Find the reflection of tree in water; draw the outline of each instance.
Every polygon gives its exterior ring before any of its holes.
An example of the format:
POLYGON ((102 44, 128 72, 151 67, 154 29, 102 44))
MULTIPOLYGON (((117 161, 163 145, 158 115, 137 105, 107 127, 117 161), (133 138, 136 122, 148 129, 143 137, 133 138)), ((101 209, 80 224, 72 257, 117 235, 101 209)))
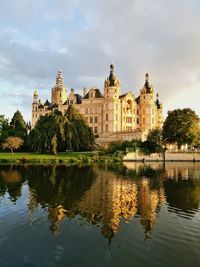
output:
POLYGON ((25 179, 21 178, 23 177, 23 170, 22 166, 15 166, 3 165, 5 166, 1 166, 0 173, 0 195, 2 196, 6 194, 4 193, 8 193, 12 202, 16 203, 17 199, 21 197, 21 193, 22 185, 25 180, 25 179))
MULTIPOLYGON (((89 167, 81 168, 75 167, 57 166, 53 165, 51 166, 30 166, 26 169, 21 169, 17 166, 17 171, 27 178, 29 187, 29 209, 31 223, 33 220, 33 212, 39 205, 48 212, 48 218, 51 223, 50 230, 55 234, 59 233, 59 226, 61 221, 66 217, 73 218, 77 215, 87 219, 89 223, 101 225, 101 234, 109 239, 109 243, 113 237, 120 229, 120 220, 123 219, 127 222, 134 218, 136 213, 140 214, 142 223, 146 231, 150 230, 155 220, 155 210, 158 203, 161 203, 160 198, 161 193, 158 193, 158 186, 154 179, 141 178, 141 174, 146 175, 150 172, 152 177, 152 171, 139 169, 139 175, 136 173, 136 179, 129 177, 125 177, 123 168, 123 176, 120 171, 115 172, 104 169, 106 168, 89 167)), ((17 175, 13 174, 13 177, 17 175)))
MULTIPOLYGON (((180 180, 177 182, 178 181, 167 179, 164 184, 165 188, 166 198, 167 201, 170 206, 176 208, 183 212, 192 214, 191 213, 191 211, 196 211, 200 206, 200 181, 198 180, 190 180, 192 179, 186 180, 180 180)), ((179 211, 178 210, 174 210, 178 215, 179 211)))
POLYGON ((120 166, 120 170, 107 169, 104 167, 87 167, 83 168, 51 165, 53 166, 30 166, 26 168, 21 166, 14 166, 11 170, 10 166, 1 166, 0 173, 0 194, 4 195, 7 191, 15 202, 21 194, 21 189, 23 182, 27 179, 29 187, 29 202, 28 206, 30 214, 30 220, 33 220, 34 211, 39 205, 48 212, 48 216, 50 223, 50 229, 53 234, 58 234, 60 230, 60 222, 65 218, 73 218, 77 215, 85 219, 90 223, 100 225, 102 235, 108 239, 110 243, 115 234, 120 230, 120 223, 122 219, 128 222, 134 218, 136 214, 140 216, 140 222, 143 226, 146 238, 150 238, 152 229, 156 219, 156 214, 159 210, 164 200, 164 184, 168 203, 172 206, 185 211, 194 210, 199 207, 200 199, 200 187, 199 182, 191 179, 185 181, 181 179, 180 171, 178 171, 178 181, 166 180, 162 179, 168 176, 163 168, 158 169, 142 164, 144 165, 131 170, 120 166))
POLYGON ((29 207, 32 212, 39 202, 43 208, 48 208, 48 216, 51 223, 50 230, 55 234, 59 232, 59 223, 64 217, 67 214, 68 217, 72 217, 77 214, 71 211, 72 206, 79 201, 85 192, 89 189, 95 178, 95 174, 93 172, 91 168, 87 167, 80 169, 77 167, 56 166, 54 165, 50 167, 48 166, 39 166, 30 168, 30 173, 29 177, 28 182, 30 189, 30 200, 29 207))

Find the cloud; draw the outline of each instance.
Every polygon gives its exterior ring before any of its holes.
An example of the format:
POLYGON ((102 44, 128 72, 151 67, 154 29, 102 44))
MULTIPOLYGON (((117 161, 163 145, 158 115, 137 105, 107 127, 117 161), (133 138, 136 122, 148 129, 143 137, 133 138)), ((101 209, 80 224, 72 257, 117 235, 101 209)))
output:
MULTIPOLYGON (((81 94, 81 87, 96 85, 102 90, 104 79, 108 76, 110 64, 112 60, 116 67, 116 72, 122 83, 122 92, 133 90, 133 94, 137 95, 144 82, 144 74, 149 71, 151 81, 160 95, 166 113, 168 109, 180 107, 188 103, 200 115, 200 111, 197 104, 200 94, 198 90, 200 77, 200 71, 199 67, 200 57, 199 49, 200 37, 199 27, 200 21, 200 15, 199 2, 186 0, 181 1, 165 0, 161 1, 157 0, 127 0, 123 2, 119 0, 101 1, 94 0, 58 1, 35 1, 30 7, 25 0, 4 2, 0 13, 1 17, 0 40, 0 81, 7 81, 13 86, 9 88, 27 88, 28 94, 31 95, 36 83, 42 93, 46 93, 54 85, 57 70, 62 68, 65 82, 68 88, 72 87, 78 89, 81 94)), ((24 99, 27 105, 31 105, 31 99, 24 99)))

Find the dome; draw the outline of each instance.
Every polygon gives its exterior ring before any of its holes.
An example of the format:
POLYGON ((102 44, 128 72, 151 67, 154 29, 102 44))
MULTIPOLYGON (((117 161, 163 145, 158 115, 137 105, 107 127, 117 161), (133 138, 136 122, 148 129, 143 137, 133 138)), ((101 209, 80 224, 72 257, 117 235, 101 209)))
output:
POLYGON ((35 96, 38 96, 38 92, 36 88, 33 95, 35 96))

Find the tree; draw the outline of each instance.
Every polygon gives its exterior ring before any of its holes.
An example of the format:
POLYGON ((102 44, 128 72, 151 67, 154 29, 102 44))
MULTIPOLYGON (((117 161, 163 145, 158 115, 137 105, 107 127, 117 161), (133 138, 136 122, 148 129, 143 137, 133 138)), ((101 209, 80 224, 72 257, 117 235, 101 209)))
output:
POLYGON ((164 150, 161 145, 160 145, 157 143, 147 140, 143 142, 140 146, 140 151, 141 151, 145 154, 151 155, 149 154, 153 153, 163 153, 163 159, 164 157, 164 150))
POLYGON ((69 129, 68 130, 67 132, 69 136, 71 143, 70 145, 72 150, 76 151, 91 150, 93 146, 95 141, 94 136, 92 131, 88 125, 86 120, 84 116, 78 112, 77 108, 76 110, 73 105, 70 105, 67 110, 65 114, 65 115, 70 123, 71 124, 67 125, 69 129))
POLYGON ((147 137, 147 141, 150 141, 160 145, 162 145, 162 130, 159 128, 155 128, 151 130, 150 130, 147 137))
POLYGON ((57 111, 53 112, 40 117, 34 129, 30 131, 27 144, 33 151, 40 152, 51 152, 55 154, 56 154, 57 150, 60 151, 65 151, 66 149, 66 138, 64 128, 65 126, 68 122, 67 118, 63 116, 61 112, 57 111))
POLYGON ((27 135, 27 127, 22 115, 20 111, 16 111, 14 114, 12 119, 11 120, 10 125, 11 135, 14 136, 22 138, 24 141, 27 135))
POLYGON ((21 145, 22 145, 24 141, 21 138, 17 137, 12 136, 8 137, 2 145, 2 148, 5 149, 10 149, 13 155, 13 150, 15 150, 19 149, 21 145))
POLYGON ((73 106, 69 106, 69 107, 65 115, 58 111, 57 110, 49 114, 40 117, 34 129, 29 133, 28 140, 28 144, 30 148, 34 151, 41 152, 50 152, 54 154, 58 151, 63 152, 67 150, 77 151, 86 150, 91 150, 94 144, 94 136, 92 131, 87 124, 85 119, 73 106))
POLYGON ((10 128, 8 119, 7 118, 6 119, 4 115, 0 115, 0 147, 1 145, 6 139, 9 135, 9 132, 10 128))
POLYGON ((179 149, 181 145, 187 144, 192 145, 196 145, 200 144, 200 132, 199 119, 195 112, 189 108, 185 108, 183 109, 177 109, 173 111, 169 111, 166 119, 163 126, 163 131, 162 131, 164 143, 175 144, 179 145, 178 146, 179 149))

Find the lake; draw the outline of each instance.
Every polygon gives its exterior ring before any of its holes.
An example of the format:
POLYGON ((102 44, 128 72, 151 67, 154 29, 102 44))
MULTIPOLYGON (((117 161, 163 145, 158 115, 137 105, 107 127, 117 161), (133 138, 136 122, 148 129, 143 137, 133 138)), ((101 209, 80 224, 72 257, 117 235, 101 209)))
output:
POLYGON ((16 166, 0 165, 0 267, 18 267, 97 266, 182 266, 200 266, 200 163, 168 163, 164 166, 160 163, 145 164, 139 163, 127 163, 121 166, 80 167, 74 166, 70 167, 59 165, 42 166, 38 165, 16 166))

